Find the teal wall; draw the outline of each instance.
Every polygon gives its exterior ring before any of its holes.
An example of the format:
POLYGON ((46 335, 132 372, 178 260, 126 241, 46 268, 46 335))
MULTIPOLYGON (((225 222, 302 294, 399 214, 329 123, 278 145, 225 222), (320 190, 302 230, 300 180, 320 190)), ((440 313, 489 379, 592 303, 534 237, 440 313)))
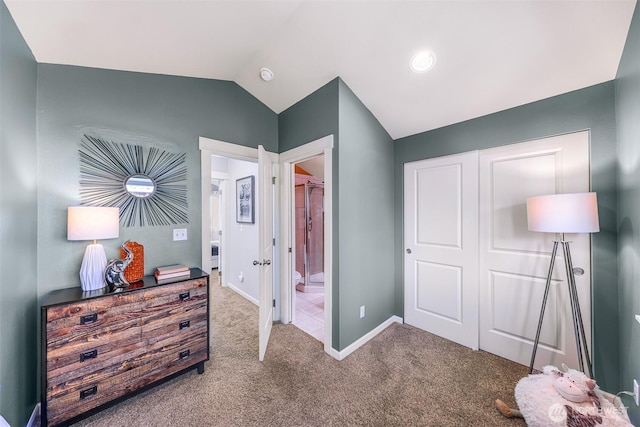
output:
POLYGON ((395 241, 396 313, 401 315, 403 311, 403 285, 402 274, 403 258, 402 227, 403 163, 473 150, 482 149, 583 130, 590 129, 591 169, 591 187, 598 195, 601 232, 592 234, 592 275, 593 350, 594 374, 602 388, 613 391, 619 389, 619 349, 618 331, 617 229, 616 146, 614 95, 614 82, 608 82, 446 127, 400 139, 395 142, 395 192, 396 220, 395 241))
POLYGON ((332 239, 333 243, 332 276, 332 344, 335 349, 339 340, 339 296, 340 292, 339 279, 340 264, 339 227, 339 175, 338 171, 339 163, 339 145, 340 147, 338 104, 339 94, 339 79, 336 78, 295 104, 279 114, 278 121, 279 153, 281 153, 329 135, 333 135, 332 164, 333 168, 332 173, 333 192, 332 196, 333 216, 333 226, 332 239))
POLYGON ((340 351, 394 315, 394 272, 392 267, 393 253, 394 212, 393 141, 377 120, 341 79, 339 89, 339 130, 340 138, 338 171, 339 175, 338 216, 339 275, 338 340, 334 345, 340 351), (359 319, 359 309, 363 304, 366 308, 364 318, 359 319))
POLYGON ((393 206, 393 141, 375 118, 341 79, 335 79, 279 115, 280 153, 330 134, 334 135, 333 164, 333 259, 332 315, 333 329, 332 342, 335 349, 340 351, 382 323, 394 314, 394 283, 393 268, 388 266, 393 254, 393 247, 387 243, 393 240, 394 211, 393 206), (359 319, 359 309, 363 304, 367 309, 364 319, 359 319))
POLYGON ((336 78, 315 91, 303 99, 279 114, 278 119, 278 133, 279 143, 278 152, 282 153, 328 135, 334 135, 334 147, 338 147, 338 125, 339 121, 337 108, 338 104, 338 79, 336 78))
POLYGON ((119 257, 118 246, 124 240, 131 239, 144 245, 146 274, 150 274, 156 266, 177 263, 201 265, 201 232, 200 155, 198 138, 202 136, 251 147, 261 144, 269 151, 278 151, 277 115, 236 84, 232 82, 56 65, 40 64, 38 68, 38 257, 38 292, 42 295, 54 289, 79 285, 78 272, 87 242, 70 242, 66 240, 66 208, 79 203, 79 163, 77 151, 82 133, 89 131, 119 141, 187 153, 187 186, 189 210, 188 241, 173 242, 172 229, 179 226, 121 227, 119 239, 101 241, 109 258, 119 257))
MULTIPOLYGON (((620 385, 622 389, 633 390, 633 379, 640 381, 640 325, 634 319, 634 315, 640 314, 640 8, 637 3, 615 83, 617 137, 618 139, 618 183, 619 187, 618 206, 619 316, 620 366, 620 385)), ((630 398, 624 398, 635 426, 640 425, 640 411, 630 398)))
POLYGON ((12 426, 20 426, 25 424, 37 400, 37 335, 38 315, 36 269, 37 261, 36 244, 37 215, 36 193, 37 155, 36 132, 36 101, 37 65, 31 52, 21 36, 4 3, 0 1, 0 362, 0 413, 12 426))

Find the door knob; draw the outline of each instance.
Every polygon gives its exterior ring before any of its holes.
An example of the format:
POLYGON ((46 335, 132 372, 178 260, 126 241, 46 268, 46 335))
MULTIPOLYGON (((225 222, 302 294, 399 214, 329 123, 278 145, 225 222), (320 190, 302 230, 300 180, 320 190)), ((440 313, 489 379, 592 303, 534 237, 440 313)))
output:
POLYGON ((270 265, 271 263, 271 261, 269 260, 263 260, 263 263, 261 264, 266 265, 270 265))
POLYGON ((254 266, 261 265, 262 265, 262 263, 256 260, 254 260, 253 263, 254 266))
POLYGON ((412 252, 410 248, 407 248, 406 251, 407 254, 411 254, 412 252))

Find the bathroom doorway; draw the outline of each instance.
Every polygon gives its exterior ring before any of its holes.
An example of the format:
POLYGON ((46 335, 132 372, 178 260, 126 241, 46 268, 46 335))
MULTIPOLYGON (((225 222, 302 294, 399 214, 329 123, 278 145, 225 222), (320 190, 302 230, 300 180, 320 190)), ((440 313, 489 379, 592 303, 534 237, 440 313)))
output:
POLYGON ((295 269, 292 273, 294 278, 294 289, 292 289, 293 314, 292 319, 294 325, 320 341, 324 343, 324 292, 325 288, 324 269, 325 202, 324 193, 324 155, 322 154, 294 164, 294 213, 295 228, 294 245, 295 269))

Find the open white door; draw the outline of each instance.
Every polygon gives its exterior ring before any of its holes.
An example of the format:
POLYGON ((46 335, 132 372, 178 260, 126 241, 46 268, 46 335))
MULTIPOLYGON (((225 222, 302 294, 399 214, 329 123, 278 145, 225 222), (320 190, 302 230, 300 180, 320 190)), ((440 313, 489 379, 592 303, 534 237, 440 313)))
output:
POLYGON ((259 169, 258 176, 259 198, 258 223, 259 231, 259 259, 253 263, 260 269, 259 278, 259 360, 263 362, 266 351, 273 321, 273 267, 272 263, 273 255, 273 200, 274 196, 272 176, 273 164, 270 154, 260 145, 258 149, 258 157, 259 169))

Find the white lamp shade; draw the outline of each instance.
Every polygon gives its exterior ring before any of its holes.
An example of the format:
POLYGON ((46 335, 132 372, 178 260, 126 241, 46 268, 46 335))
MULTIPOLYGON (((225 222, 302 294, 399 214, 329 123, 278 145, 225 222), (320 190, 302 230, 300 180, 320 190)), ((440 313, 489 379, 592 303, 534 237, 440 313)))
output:
POLYGON ((115 207, 99 207, 77 206, 68 208, 68 240, 93 240, 117 238, 119 235, 119 208, 115 207))
POLYGON ((527 198, 527 207, 528 227, 529 231, 560 233, 587 233, 599 231, 599 225, 596 193, 579 193, 559 194, 531 197, 527 198))

